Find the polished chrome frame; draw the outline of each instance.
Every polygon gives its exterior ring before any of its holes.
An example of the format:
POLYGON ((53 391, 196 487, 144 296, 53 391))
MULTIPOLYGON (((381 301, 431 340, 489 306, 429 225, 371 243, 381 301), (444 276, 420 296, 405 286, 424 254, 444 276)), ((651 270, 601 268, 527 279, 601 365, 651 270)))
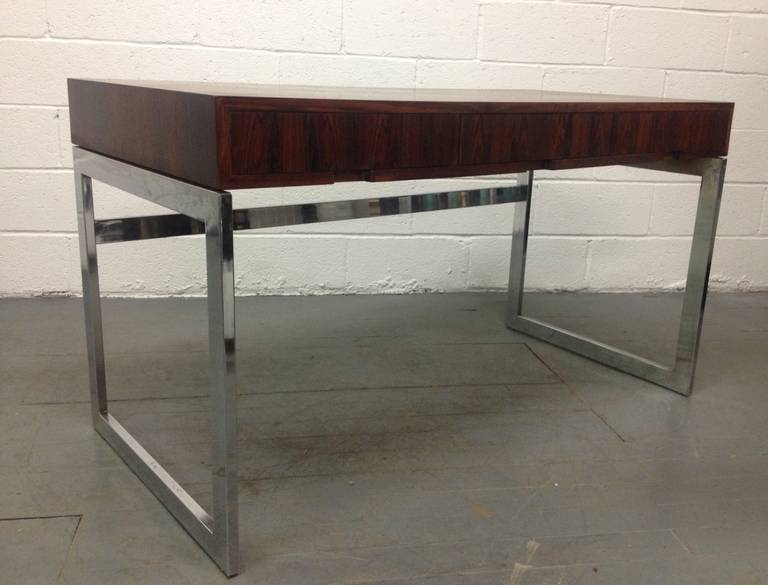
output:
POLYGON ((89 374, 94 427, 228 576, 238 573, 238 511, 233 230, 250 229, 433 211, 524 201, 525 187, 519 186, 304 204, 233 210, 231 193, 209 190, 79 148, 73 148, 89 374), (205 233, 206 241, 208 295, 210 404, 213 441, 212 458, 213 510, 209 515, 108 411, 97 252, 97 244, 121 242, 205 233), (92 178, 177 212, 167 215, 96 220, 94 216, 92 178))
POLYGON ((726 164, 726 160, 719 158, 700 158, 687 160, 665 160, 646 164, 628 165, 653 170, 701 177, 701 182, 678 336, 675 359, 671 367, 647 359, 522 314, 526 263, 533 188, 533 172, 521 173, 518 178, 519 183, 526 186, 526 200, 516 208, 513 231, 507 309, 507 327, 519 331, 616 369, 662 386, 686 396, 691 394, 700 337, 726 164))
POLYGON ((234 274, 231 194, 204 189, 104 157, 76 147, 73 151, 75 181, 92 413, 94 427, 228 576, 238 573, 237 411, 236 407, 235 352, 234 274), (92 185, 92 178, 184 214, 203 224, 206 241, 208 300, 209 374, 212 441, 212 514, 203 509, 108 411, 100 295, 92 185))
POLYGON ((515 214, 509 279, 508 326, 571 351, 684 394, 689 394, 694 372, 725 167, 725 159, 670 160, 635 166, 702 177, 675 365, 670 368, 522 315, 525 267, 530 219, 533 172, 521 174, 517 185, 509 187, 233 210, 231 193, 199 187, 76 147, 73 152, 93 426, 228 576, 238 573, 238 503, 233 231, 240 230, 520 202, 515 214), (207 266, 210 406, 212 435, 212 513, 202 508, 108 411, 97 251, 97 244, 120 242, 205 233, 207 266), (169 215, 96 220, 94 216, 92 178, 177 212, 169 215))

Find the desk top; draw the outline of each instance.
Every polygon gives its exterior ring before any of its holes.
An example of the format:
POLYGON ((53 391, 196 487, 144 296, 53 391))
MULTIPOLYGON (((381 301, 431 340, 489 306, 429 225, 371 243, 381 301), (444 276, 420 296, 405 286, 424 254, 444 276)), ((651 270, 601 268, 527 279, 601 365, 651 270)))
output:
POLYGON ((253 85, 185 82, 103 81, 70 79, 68 85, 73 144, 213 189, 251 188, 265 186, 315 184, 355 180, 373 181, 492 174, 544 168, 571 168, 656 160, 673 156, 722 156, 727 154, 733 103, 525 90, 388 89, 253 85))

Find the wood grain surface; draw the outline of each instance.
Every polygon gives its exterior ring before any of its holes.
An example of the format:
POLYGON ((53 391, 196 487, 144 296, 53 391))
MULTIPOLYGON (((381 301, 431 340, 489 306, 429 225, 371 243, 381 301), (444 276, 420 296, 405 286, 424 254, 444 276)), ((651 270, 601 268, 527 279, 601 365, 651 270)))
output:
POLYGON ((543 168, 569 168, 656 160, 669 157, 726 156, 733 110, 733 103, 519 90, 513 91, 342 88, 158 82, 97 81, 69 79, 69 101, 73 143, 87 149, 214 189, 228 189, 327 183, 356 180, 374 181, 493 174, 543 168))

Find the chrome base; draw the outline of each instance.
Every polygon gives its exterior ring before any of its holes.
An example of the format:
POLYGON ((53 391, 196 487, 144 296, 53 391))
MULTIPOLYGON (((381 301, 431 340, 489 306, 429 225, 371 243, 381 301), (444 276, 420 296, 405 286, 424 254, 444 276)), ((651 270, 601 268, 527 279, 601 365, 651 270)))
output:
POLYGON ((233 210, 231 194, 199 187, 75 147, 73 151, 93 426, 228 576, 238 573, 238 503, 233 231, 239 230, 410 213, 517 202, 521 204, 515 214, 508 305, 508 326, 605 364, 688 395, 694 369, 725 166, 723 159, 701 159, 693 161, 667 161, 646 166, 654 169, 702 176, 702 184, 675 365, 670 368, 521 315, 530 212, 532 173, 523 174, 518 186, 359 200, 233 210), (108 411, 97 252, 97 244, 186 235, 205 234, 207 263, 210 409, 212 434, 212 512, 203 509, 108 411), (101 220, 94 219, 92 178, 177 212, 169 215, 101 220))
POLYGON ((113 160, 78 148, 74 148, 74 165, 91 401, 94 427, 228 576, 238 573, 238 514, 237 425, 235 370, 235 335, 232 194, 204 189, 113 160), (212 510, 210 514, 202 508, 108 411, 98 268, 92 186, 92 178, 189 216, 204 226, 207 262, 210 399, 212 439, 212 510))
POLYGON ((649 381, 684 395, 691 393, 701 329, 725 171, 726 160, 718 158, 703 158, 690 160, 667 160, 649 164, 631 165, 654 170, 702 177, 700 189, 674 364, 669 367, 533 318, 522 315, 525 270, 532 198, 533 172, 519 174, 518 183, 527 185, 527 198, 515 212, 510 269, 506 326, 624 372, 649 381))
POLYGON ((308 204, 233 210, 231 194, 202 188, 76 147, 73 150, 89 370, 94 427, 228 576, 238 573, 237 420, 236 416, 233 230, 250 229, 510 203, 524 200, 525 188, 521 186, 308 204), (97 255, 96 244, 113 243, 194 234, 206 234, 208 295, 210 402, 213 443, 212 457, 213 509, 210 514, 201 507, 108 411, 97 255), (169 215, 94 220, 92 178, 177 212, 169 215))

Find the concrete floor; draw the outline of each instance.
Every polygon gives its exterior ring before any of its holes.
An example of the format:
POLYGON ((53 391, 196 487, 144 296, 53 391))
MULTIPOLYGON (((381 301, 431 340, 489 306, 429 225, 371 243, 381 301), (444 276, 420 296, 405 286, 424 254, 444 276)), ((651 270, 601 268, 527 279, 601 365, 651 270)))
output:
MULTIPOLYGON (((305 585, 324 584, 520 585, 549 583, 757 585, 768 580, 768 294, 711 295, 694 395, 689 400, 503 328, 504 298, 491 294, 368 297, 256 298, 237 300, 241 457, 241 547, 244 572, 230 583, 305 585)), ((72 299, 0 300, 0 584, 111 584, 209 585, 228 581, 90 427, 80 301, 72 299)), ((194 495, 208 502, 204 300, 170 300, 107 300, 104 309, 111 410, 194 495)), ((659 359, 671 353, 680 298, 673 295, 536 295, 525 311, 659 359)))

